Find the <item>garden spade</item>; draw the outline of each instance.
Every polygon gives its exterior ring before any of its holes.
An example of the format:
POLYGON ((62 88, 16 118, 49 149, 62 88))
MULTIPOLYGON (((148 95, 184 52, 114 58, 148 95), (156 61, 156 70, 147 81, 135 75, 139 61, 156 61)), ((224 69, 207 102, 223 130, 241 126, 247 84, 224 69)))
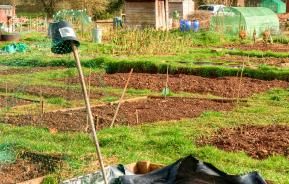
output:
POLYGON ((78 48, 80 44, 73 29, 67 22, 63 21, 59 21, 52 24, 51 30, 52 36, 52 46, 51 51, 56 54, 65 54, 73 52, 73 53, 78 71, 85 103, 88 117, 91 127, 92 134, 96 150, 97 155, 101 169, 105 184, 109 184, 108 183, 106 176, 103 162, 100 150, 100 148, 98 140, 96 133, 95 126, 92 113, 85 82, 83 73, 82 69, 78 52, 78 48))

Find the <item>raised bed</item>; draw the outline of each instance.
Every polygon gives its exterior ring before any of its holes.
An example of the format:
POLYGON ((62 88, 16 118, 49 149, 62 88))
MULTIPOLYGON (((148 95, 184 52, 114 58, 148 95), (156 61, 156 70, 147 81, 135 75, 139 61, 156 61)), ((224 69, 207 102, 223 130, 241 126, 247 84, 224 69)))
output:
POLYGON ((216 61, 223 61, 225 65, 242 67, 243 63, 244 63, 246 67, 253 67, 258 68, 261 64, 280 67, 288 67, 289 69, 289 58, 272 58, 274 57, 266 58, 254 57, 246 58, 245 56, 231 55, 227 55, 223 56, 216 58, 216 61))
MULTIPOLYGON (((254 94, 266 91, 273 88, 289 88, 289 82, 275 80, 271 81, 267 81, 255 79, 248 78, 244 77, 240 83, 240 78, 234 77, 210 78, 206 78, 197 76, 189 75, 170 75, 168 85, 171 91, 175 92, 179 92, 181 91, 195 93, 210 94, 223 97, 233 98, 238 96, 241 97, 248 97, 254 94), (240 85, 240 90, 238 93, 239 86, 240 85)), ((161 91, 165 87, 166 79, 166 74, 152 74, 134 73, 131 77, 129 84, 129 88, 140 89, 148 89, 154 91, 161 91)), ((99 74, 93 74, 90 77, 90 81, 91 85, 96 86, 104 86, 102 85, 110 86, 118 88, 123 88, 128 77, 128 73, 117 73, 115 74, 104 74, 103 76, 99 76, 99 74)), ((73 83, 78 83, 78 78, 74 77, 69 80, 73 83)))
POLYGON ((0 66, 0 75, 9 75, 22 74, 26 74, 30 73, 29 74, 37 72, 41 72, 50 70, 54 70, 61 69, 61 67, 35 67, 31 68, 25 67, 19 68, 21 67, 17 68, 11 68, 5 69, 5 66, 0 66))
POLYGON ((282 125, 278 125, 258 126, 247 125, 235 128, 228 128, 222 129, 214 134, 212 137, 207 138, 203 138, 198 141, 198 145, 213 145, 221 149, 228 151, 243 151, 253 158, 259 159, 263 159, 273 155, 283 155, 289 158, 289 126, 282 125))
MULTIPOLYGON (((70 88, 66 88, 45 86, 36 85, 34 86, 19 86, 9 85, 8 88, 9 91, 18 92, 24 93, 37 96, 41 96, 48 98, 56 97, 60 97, 69 100, 74 100, 83 99, 83 95, 81 91, 81 89, 76 89, 72 87, 70 88)), ((100 92, 96 92, 92 91, 90 95, 90 98, 99 98, 103 96, 104 96, 104 94, 100 92)), ((0 91, 5 92, 6 90, 6 85, 2 84, 0 84, 0 91)))
POLYGON ((5 107, 9 108, 17 106, 30 104, 31 102, 27 100, 21 99, 16 98, 8 96, 7 97, 5 96, 1 96, 0 94, 0 108, 5 108, 5 107))
MULTIPOLYGON (((137 125, 145 123, 151 123, 161 121, 180 120, 186 118, 194 118, 206 111, 227 111, 232 110, 234 106, 234 102, 230 101, 211 100, 207 99, 183 98, 170 98, 155 97, 135 102, 126 102, 121 105, 119 113, 116 120, 116 124, 121 125, 137 125)), ((30 115, 21 115, 8 117, 6 120, 7 123, 17 125, 30 125, 43 127, 56 129, 64 131, 85 131, 87 127, 86 116, 86 110, 72 110, 70 111, 62 111, 46 113, 42 116, 30 115)), ((96 107, 92 109, 97 129, 101 129, 109 126, 113 117, 116 108, 116 104, 111 105, 107 105, 96 107)))
POLYGON ((0 170, 1 168, 0 177, 0 184, 4 184, 27 183, 32 184, 33 180, 35 182, 33 184, 40 184, 43 178, 41 177, 46 175, 51 172, 54 172, 61 162, 61 157, 57 156, 53 156, 53 157, 46 155, 42 155, 34 153, 25 152, 24 154, 20 154, 19 159, 18 157, 16 161, 12 163, 0 164, 0 170))
POLYGON ((289 52, 289 49, 288 44, 275 44, 277 43, 271 44, 264 44, 263 42, 259 42, 255 44, 233 44, 225 46, 225 47, 230 49, 235 48, 233 49, 248 50, 248 51, 255 50, 265 51, 282 52, 289 52))

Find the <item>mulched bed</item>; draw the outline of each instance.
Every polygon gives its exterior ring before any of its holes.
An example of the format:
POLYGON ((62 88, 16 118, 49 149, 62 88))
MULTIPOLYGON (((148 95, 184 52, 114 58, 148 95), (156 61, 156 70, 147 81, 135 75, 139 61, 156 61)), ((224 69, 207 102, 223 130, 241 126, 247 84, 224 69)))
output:
POLYGON ((37 67, 29 68, 25 67, 17 68, 11 68, 5 69, 4 67, 6 66, 1 66, 0 64, 0 75, 9 75, 20 74, 33 73, 46 71, 51 70, 61 69, 64 67, 37 67), (2 68, 4 69, 1 69, 2 68))
POLYGON ((248 50, 250 51, 251 50, 270 51, 268 50, 275 52, 289 52, 289 48, 288 45, 284 44, 276 44, 278 43, 270 44, 264 44, 263 42, 259 42, 255 44, 248 44, 244 45, 238 44, 239 45, 235 44, 226 45, 225 47, 229 49, 233 49, 248 50))
POLYGON ((246 125, 248 126, 243 126, 235 128, 229 128, 223 129, 218 132, 209 138, 204 138, 199 140, 198 143, 200 145, 207 145, 205 144, 213 145, 221 149, 228 151, 243 151, 253 158, 260 159, 264 159, 270 156, 275 155, 283 155, 287 157, 289 156, 289 126, 281 125, 260 126, 246 125))
MULTIPOLYGON (((135 125, 144 123, 148 123, 160 121, 177 120, 185 118, 193 118, 198 116, 205 111, 228 111, 233 109, 234 104, 230 102, 225 103, 223 102, 211 100, 204 100, 188 98, 155 98, 151 99, 135 102, 126 102, 121 105, 118 116, 116 120, 116 124, 129 125, 135 125), (137 124, 137 114, 139 119, 137 124)), ((8 117, 2 121, 16 125, 30 125, 51 128, 55 128, 64 131, 82 131, 86 130, 86 114, 84 110, 73 110, 75 111, 45 113, 42 118, 40 116, 26 115, 21 115, 8 117)), ((98 116, 99 121, 95 120, 97 129, 105 128, 109 126, 113 117, 117 105, 107 105, 105 106, 97 107, 92 109, 94 117, 98 116)))
MULTIPOLYGON (((210 78, 206 78, 197 76, 187 75, 169 75, 169 83, 168 85, 171 91, 176 92, 180 92, 180 91, 197 93, 208 94, 212 94, 217 96, 226 97, 230 98, 238 96, 238 91, 240 80, 240 78, 234 77, 210 78)), ((289 87, 289 82, 275 80, 271 81, 267 81, 249 78, 244 77, 242 81, 240 93, 239 97, 248 97, 256 93, 263 92, 268 90, 272 88, 285 88, 289 87)), ((149 89, 155 91, 161 91, 165 86, 166 78, 166 74, 155 74, 133 73, 129 83, 129 88, 142 89, 149 89)), ((123 88, 129 75, 126 73, 106 74, 102 74, 102 75, 93 73, 90 77, 90 81, 92 86, 102 86, 106 85, 118 88, 123 88)), ((71 83, 77 83, 79 79, 75 78, 71 78, 71 83)))
POLYGON ((0 96, 0 108, 9 107, 13 107, 22 105, 26 105, 30 103, 31 103, 31 102, 24 100, 11 97, 0 96))
POLYGON ((216 60, 221 61, 219 60, 226 62, 230 66, 237 66, 242 67, 244 61, 245 66, 252 67, 257 67, 261 64, 271 65, 272 66, 285 67, 289 67, 289 58, 267 58, 269 57, 264 58, 252 57, 247 58, 243 56, 236 56, 230 55, 226 55, 221 57, 216 58, 216 60), (229 64, 231 63, 232 65, 229 64))

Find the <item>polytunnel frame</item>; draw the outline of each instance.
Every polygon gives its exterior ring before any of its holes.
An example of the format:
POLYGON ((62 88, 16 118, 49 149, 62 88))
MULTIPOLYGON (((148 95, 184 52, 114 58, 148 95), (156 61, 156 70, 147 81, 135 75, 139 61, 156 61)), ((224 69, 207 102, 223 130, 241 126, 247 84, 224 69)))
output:
POLYGON ((257 37, 260 37, 265 30, 270 30, 272 34, 277 34, 280 32, 280 28, 279 19, 277 15, 271 9, 262 7, 227 7, 216 15, 211 18, 210 24, 210 28, 212 31, 221 32, 225 34, 237 36, 241 30, 246 31, 248 37, 252 37, 255 29, 257 37))

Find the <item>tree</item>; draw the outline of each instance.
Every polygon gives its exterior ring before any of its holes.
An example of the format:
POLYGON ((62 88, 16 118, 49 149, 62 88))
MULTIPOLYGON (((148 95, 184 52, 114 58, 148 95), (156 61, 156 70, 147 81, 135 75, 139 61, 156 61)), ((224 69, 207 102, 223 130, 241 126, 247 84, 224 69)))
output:
POLYGON ((106 5, 104 9, 102 9, 96 8, 93 13, 94 20, 95 19, 106 19, 111 17, 116 14, 119 14, 122 9, 124 4, 124 0, 106 0, 106 5))
POLYGON ((37 3, 41 3, 45 12, 46 12, 47 16, 51 18, 55 12, 56 10, 56 2, 57 4, 58 0, 37 0, 37 3))
POLYGON ((107 0, 83 0, 83 6, 86 10, 87 9, 88 12, 91 16, 94 12, 94 11, 98 10, 102 10, 101 11, 105 9, 107 5, 107 0))
POLYGON ((65 2, 69 3, 71 8, 76 10, 85 9, 87 10, 87 12, 90 16, 94 14, 95 11, 103 11, 107 7, 108 1, 109 0, 77 0, 79 1, 71 0, 65 0, 65 2))
POLYGON ((119 12, 122 8, 124 4, 124 0, 109 0, 109 3, 107 7, 107 13, 108 11, 111 15, 112 14, 116 12, 119 12))

